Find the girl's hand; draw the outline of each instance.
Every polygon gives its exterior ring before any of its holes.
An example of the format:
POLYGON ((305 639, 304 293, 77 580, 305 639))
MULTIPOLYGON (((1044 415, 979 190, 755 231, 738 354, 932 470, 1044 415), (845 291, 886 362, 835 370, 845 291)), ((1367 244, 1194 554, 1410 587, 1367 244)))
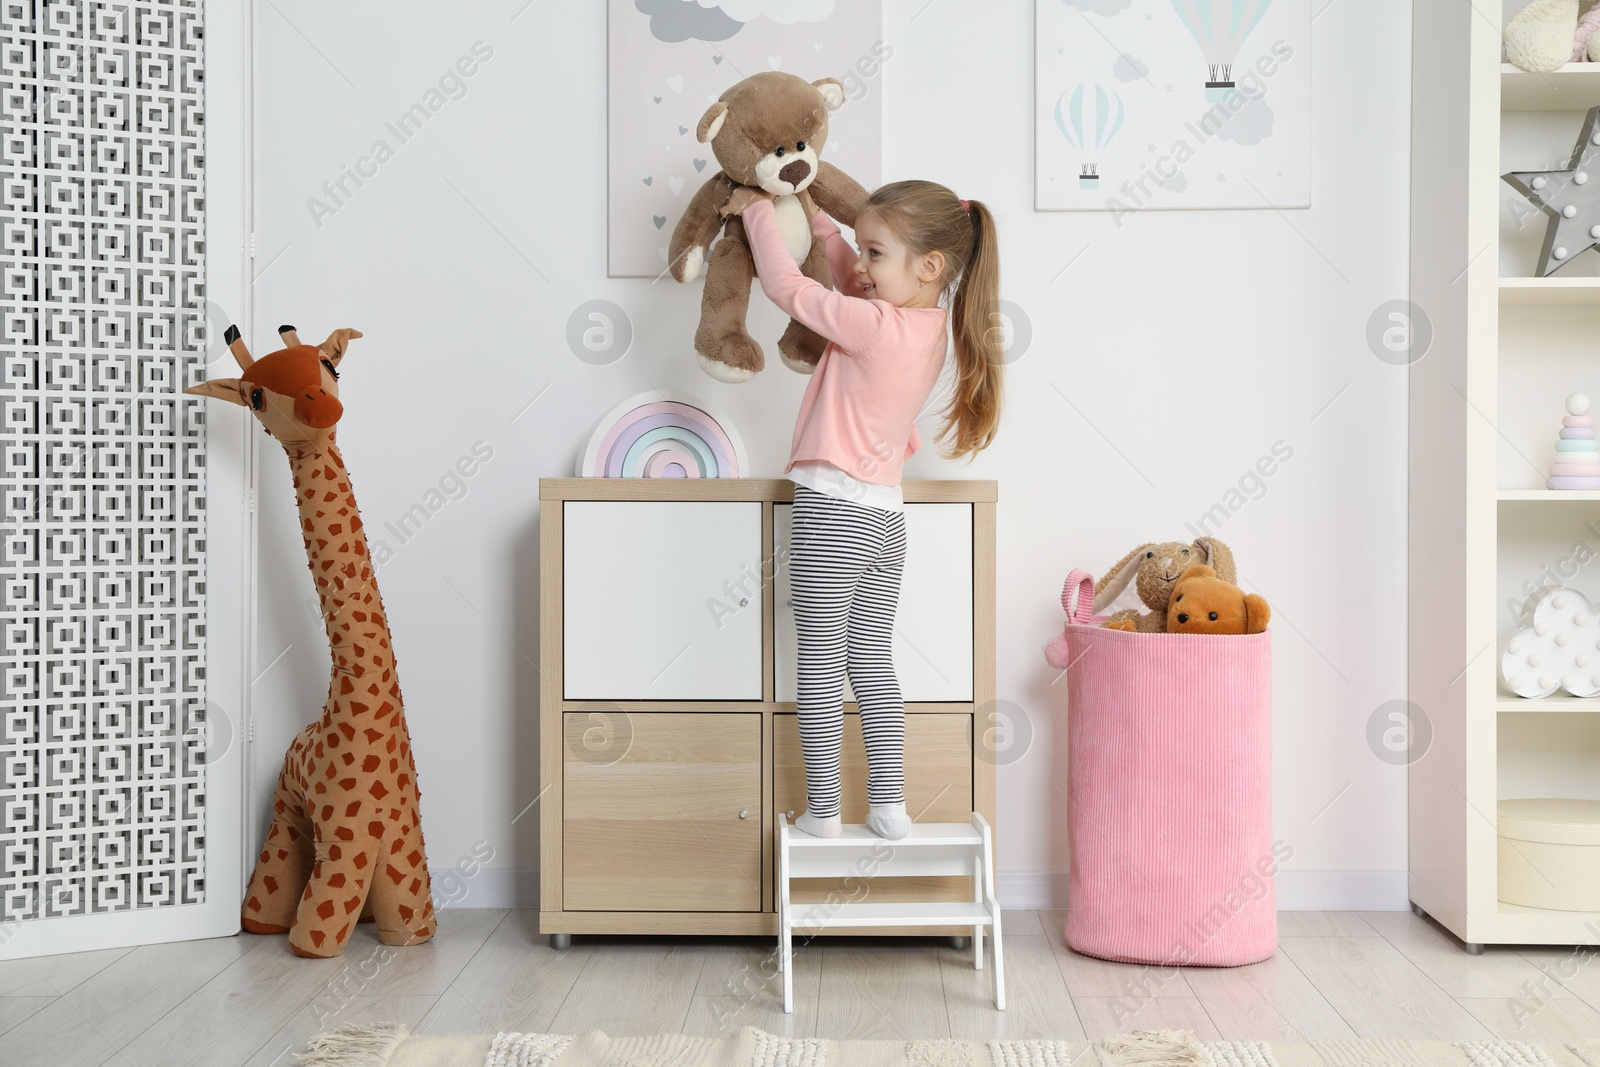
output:
POLYGON ((775 200, 774 195, 764 190, 747 186, 739 186, 734 191, 725 205, 721 208, 721 216, 726 217, 740 215, 746 207, 759 200, 775 200))
POLYGON ((803 207, 808 220, 818 213, 820 209, 816 204, 807 188, 796 194, 803 207))

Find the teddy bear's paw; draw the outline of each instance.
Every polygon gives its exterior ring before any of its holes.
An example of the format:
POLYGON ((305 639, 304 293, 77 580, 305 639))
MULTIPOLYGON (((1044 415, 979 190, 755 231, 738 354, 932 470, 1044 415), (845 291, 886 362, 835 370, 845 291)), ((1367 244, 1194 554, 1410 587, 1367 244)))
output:
POLYGON ((703 319, 695 337, 694 347, 702 369, 708 376, 726 383, 735 384, 748 381, 765 367, 764 355, 760 345, 746 332, 742 320, 709 324, 703 319))
POLYGON ((704 263, 705 249, 700 246, 693 246, 686 252, 674 266, 672 273, 676 280, 686 283, 695 280, 699 275, 704 263))
POLYGON ((1544 72, 1554 70, 1569 61, 1578 20, 1578 0, 1533 0, 1507 25, 1503 36, 1506 59, 1521 69, 1532 72, 1544 72))
POLYGON ((705 373, 716 380, 730 384, 738 384, 746 382, 753 378, 758 371, 754 369, 734 366, 697 352, 699 364, 705 373))
POLYGON ((784 364, 795 372, 808 375, 812 374, 826 347, 828 341, 819 334, 797 321, 792 319, 778 343, 779 354, 784 364))
POLYGON ((798 373, 808 375, 813 374, 816 368, 815 362, 806 362, 802 360, 791 358, 789 354, 780 350, 780 357, 785 366, 798 373))

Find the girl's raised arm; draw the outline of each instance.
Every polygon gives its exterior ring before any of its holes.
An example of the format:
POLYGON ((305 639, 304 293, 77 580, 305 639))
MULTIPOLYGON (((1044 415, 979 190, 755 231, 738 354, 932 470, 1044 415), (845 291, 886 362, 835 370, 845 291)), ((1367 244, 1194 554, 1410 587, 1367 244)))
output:
POLYGON ((854 265, 859 257, 857 250, 846 241, 834 221, 824 212, 819 209, 811 217, 811 229, 814 235, 822 238, 833 281, 837 290, 852 295, 856 295, 857 281, 854 265))
MULTIPOLYGON (((758 200, 743 209, 742 214, 761 286, 771 300, 793 318, 830 340, 848 353, 858 354, 869 350, 882 334, 891 320, 892 308, 885 302, 854 297, 832 290, 803 274, 796 265, 777 228, 774 204, 769 200, 758 200)), ((841 235, 837 243, 845 244, 841 235)))

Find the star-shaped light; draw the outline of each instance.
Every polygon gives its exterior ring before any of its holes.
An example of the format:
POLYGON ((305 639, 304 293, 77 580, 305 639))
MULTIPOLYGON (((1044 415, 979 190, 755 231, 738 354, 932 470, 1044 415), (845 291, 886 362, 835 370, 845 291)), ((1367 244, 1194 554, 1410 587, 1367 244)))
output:
POLYGON ((1569 263, 1581 253, 1600 244, 1600 155, 1600 132, 1596 129, 1600 116, 1600 105, 1588 111, 1570 161, 1564 170, 1513 172, 1501 176, 1551 218, 1537 270, 1537 277, 1547 277, 1569 263))

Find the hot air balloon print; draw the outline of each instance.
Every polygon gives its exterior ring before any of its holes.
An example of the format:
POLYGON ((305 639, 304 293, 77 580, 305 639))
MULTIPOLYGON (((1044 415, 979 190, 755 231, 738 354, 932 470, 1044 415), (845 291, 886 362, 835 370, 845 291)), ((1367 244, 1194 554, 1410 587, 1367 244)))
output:
POLYGON ((1097 155, 1109 145, 1121 126, 1124 115, 1123 103, 1115 92, 1098 83, 1084 83, 1061 94, 1054 108, 1055 121, 1068 142, 1091 158, 1081 163, 1080 186, 1086 189, 1098 189, 1099 179, 1097 155))
POLYGON ((1243 43, 1270 5, 1271 0, 1172 0, 1173 7, 1198 44, 1208 69, 1205 85, 1207 100, 1215 103, 1224 102, 1235 87, 1232 75, 1232 68, 1243 43))

